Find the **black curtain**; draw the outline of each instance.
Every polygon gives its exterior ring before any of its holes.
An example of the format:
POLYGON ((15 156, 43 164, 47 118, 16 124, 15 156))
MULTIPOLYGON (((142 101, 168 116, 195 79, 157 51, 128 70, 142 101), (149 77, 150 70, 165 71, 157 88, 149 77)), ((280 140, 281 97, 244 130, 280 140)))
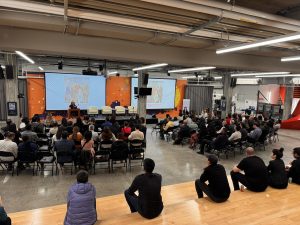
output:
POLYGON ((207 86, 191 85, 187 85, 185 89, 185 99, 190 99, 190 111, 194 111, 197 114, 201 114, 202 110, 203 110, 206 108, 212 109, 213 93, 214 86, 207 86))
POLYGON ((18 82, 18 89, 19 97, 22 96, 23 96, 23 98, 19 98, 19 112, 22 113, 23 117, 28 117, 28 106, 27 89, 27 80, 25 79, 19 79, 18 82))
POLYGON ((6 83, 5 84, 5 79, 0 79, 0 120, 5 120, 7 119, 6 100, 6 91, 5 87, 6 83))

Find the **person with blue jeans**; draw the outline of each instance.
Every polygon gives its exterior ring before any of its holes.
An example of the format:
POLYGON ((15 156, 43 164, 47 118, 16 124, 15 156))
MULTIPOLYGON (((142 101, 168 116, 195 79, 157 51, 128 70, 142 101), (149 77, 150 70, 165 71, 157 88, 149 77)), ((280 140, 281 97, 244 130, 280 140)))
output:
POLYGON ((10 217, 8 217, 5 211, 1 197, 0 195, 0 225, 11 225, 11 221, 10 217))
POLYGON ((161 187, 162 179, 161 175, 153 172, 155 165, 154 160, 147 158, 144 161, 144 167, 145 173, 137 176, 136 177, 130 187, 125 192, 125 197, 128 204, 132 213, 137 212, 144 217, 148 219, 151 219, 159 216, 163 209, 163 204, 161 194, 161 187), (134 193, 138 191, 139 195, 138 196, 134 193))

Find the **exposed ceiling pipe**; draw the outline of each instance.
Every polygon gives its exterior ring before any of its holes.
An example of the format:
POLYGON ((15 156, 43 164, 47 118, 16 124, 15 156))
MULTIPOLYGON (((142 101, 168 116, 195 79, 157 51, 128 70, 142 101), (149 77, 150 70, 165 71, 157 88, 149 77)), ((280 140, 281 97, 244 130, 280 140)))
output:
POLYGON ((68 0, 64 0, 64 24, 65 22, 64 35, 67 31, 68 27, 68 0))

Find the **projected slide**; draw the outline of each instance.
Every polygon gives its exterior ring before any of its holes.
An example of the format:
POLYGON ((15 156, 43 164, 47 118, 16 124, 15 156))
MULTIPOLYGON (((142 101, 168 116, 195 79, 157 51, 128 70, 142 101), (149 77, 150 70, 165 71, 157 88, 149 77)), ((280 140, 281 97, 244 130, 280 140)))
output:
MULTIPOLYGON (((174 108, 175 96, 175 90, 176 80, 172 79, 149 79, 147 88, 148 87, 152 88, 152 94, 151 96, 147 96, 147 109, 172 109, 174 108)), ((137 99, 134 98, 134 87, 138 87, 138 79, 136 78, 132 78, 131 85, 131 105, 137 107, 137 99)))
POLYGON ((106 81, 104 77, 100 76, 92 76, 72 74, 47 73, 45 74, 46 94, 46 110, 67 110, 69 106, 71 101, 74 101, 77 106, 81 109, 86 109, 91 106, 96 106, 100 109, 101 107, 105 105, 105 85, 106 81))

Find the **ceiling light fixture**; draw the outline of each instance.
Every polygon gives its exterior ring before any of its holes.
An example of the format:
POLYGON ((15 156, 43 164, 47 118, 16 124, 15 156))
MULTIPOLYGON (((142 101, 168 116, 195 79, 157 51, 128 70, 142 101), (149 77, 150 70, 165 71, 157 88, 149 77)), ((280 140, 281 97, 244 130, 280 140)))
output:
POLYGON ((207 70, 216 69, 216 67, 208 66, 210 67, 201 67, 189 68, 183 69, 173 70, 169 70, 168 73, 178 73, 189 72, 200 71, 207 70))
POLYGON ((288 77, 300 77, 300 74, 287 74, 285 75, 279 75, 265 76, 255 76, 258 78, 273 78, 288 77))
POLYGON ((195 75, 193 76, 184 76, 180 78, 186 79, 199 78, 203 78, 201 76, 199 77, 200 76, 196 77, 195 75))
POLYGON ((222 78, 222 76, 218 76, 213 78, 216 80, 221 80, 222 78))
POLYGON ((35 64, 35 62, 25 54, 23 52, 19 51, 15 51, 17 54, 32 64, 35 64))
POLYGON ((107 73, 109 74, 107 75, 114 75, 119 73, 116 71, 112 71, 107 73))
POLYGON ((284 62, 292 61, 296 61, 300 60, 300 56, 293 56, 291 57, 285 57, 281 58, 281 61, 284 62))
POLYGON ((37 67, 42 71, 44 71, 44 70, 41 66, 37 67))
POLYGON ((131 69, 134 71, 138 71, 150 69, 161 67, 167 66, 169 64, 165 63, 162 63, 158 64, 154 64, 146 66, 139 67, 131 69))
POLYGON ((238 77, 249 76, 253 76, 268 75, 281 75, 290 74, 290 72, 261 72, 257 73, 247 73, 235 74, 231 74, 231 77, 238 77))
POLYGON ((216 50, 216 53, 219 54, 227 53, 232 52, 248 49, 264 46, 271 45, 284 42, 292 41, 300 39, 300 32, 297 32, 297 33, 285 35, 269 38, 259 41, 247 44, 236 45, 236 46, 219 49, 216 50))
POLYGON ((5 66, 3 65, 0 66, 2 67, 0 68, 5 69, 5 66))

